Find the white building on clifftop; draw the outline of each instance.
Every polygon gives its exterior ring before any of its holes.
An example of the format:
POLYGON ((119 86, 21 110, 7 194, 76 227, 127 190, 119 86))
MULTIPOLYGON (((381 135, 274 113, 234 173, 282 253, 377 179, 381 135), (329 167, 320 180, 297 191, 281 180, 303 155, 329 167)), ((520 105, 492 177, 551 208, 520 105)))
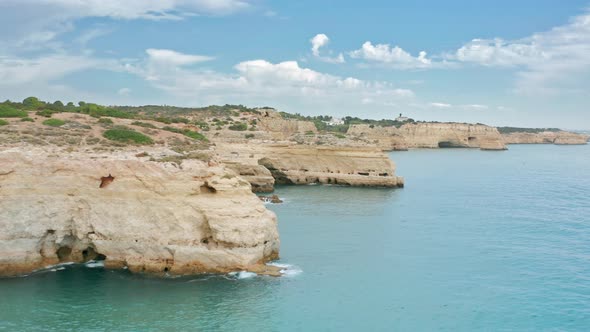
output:
POLYGON ((328 125, 332 126, 339 125, 343 125, 345 121, 340 118, 332 117, 330 121, 326 122, 328 125))
POLYGON ((399 115, 399 117, 395 118, 395 121, 400 122, 405 122, 409 120, 409 117, 403 116, 401 112, 399 115))

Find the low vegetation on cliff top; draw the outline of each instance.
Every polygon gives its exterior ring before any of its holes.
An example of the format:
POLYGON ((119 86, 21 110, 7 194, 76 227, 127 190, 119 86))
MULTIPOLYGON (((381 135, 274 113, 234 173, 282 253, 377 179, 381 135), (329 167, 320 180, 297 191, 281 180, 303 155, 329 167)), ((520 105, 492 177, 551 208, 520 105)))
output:
MULTIPOLYGON (((85 114, 99 119, 99 123, 106 127, 113 126, 111 118, 128 119, 134 119, 131 125, 154 129, 161 129, 178 133, 196 140, 206 142, 207 138, 198 131, 167 126, 163 128, 159 128, 145 120, 150 120, 168 125, 175 124, 181 124, 192 125, 201 131, 220 130, 224 128, 236 131, 257 130, 256 123, 252 123, 250 128, 247 123, 236 121, 231 117, 237 117, 244 113, 262 115, 266 109, 273 109, 269 107, 251 108, 241 105, 214 105, 196 108, 152 105, 140 106, 106 106, 80 101, 76 104, 72 102, 65 104, 59 100, 52 103, 39 100, 35 97, 29 97, 20 102, 13 102, 8 100, 0 104, 0 118, 25 118, 30 119, 27 111, 35 111, 35 115, 51 118, 54 114, 67 112, 85 114)), ((374 120, 347 116, 342 118, 342 124, 331 124, 332 116, 327 115, 313 116, 306 116, 296 113, 280 112, 281 118, 313 122, 319 132, 346 133, 351 125, 360 124, 384 127, 400 127, 405 124, 417 122, 412 119, 402 122, 391 119, 374 120)), ((561 131, 556 128, 535 128, 497 127, 501 133, 512 133, 516 132, 535 133, 546 131, 561 131)))
POLYGON ((550 132, 556 132, 561 131, 560 129, 556 128, 530 128, 510 127, 497 127, 498 131, 501 133, 506 134, 519 132, 522 133, 522 132, 527 133, 537 133, 549 131, 550 132))
POLYGON ((62 120, 58 119, 48 119, 44 121, 43 120, 43 124, 48 126, 57 127, 63 126, 66 122, 62 120))
POLYGON ((150 137, 126 127, 122 127, 122 126, 107 130, 103 134, 104 137, 110 140, 124 143, 128 143, 142 145, 150 145, 154 143, 150 137))
POLYGON ((0 104, 0 118, 11 118, 18 117, 22 118, 28 116, 27 112, 20 110, 9 105, 0 104))
POLYGON ((360 124, 366 124, 374 126, 389 127, 400 127, 404 124, 413 123, 414 119, 410 119, 404 122, 400 122, 395 120, 389 119, 373 120, 375 119, 363 119, 356 117, 347 116, 342 118, 343 124, 329 124, 334 117, 328 115, 312 116, 305 116, 298 113, 294 113, 280 112, 280 115, 285 119, 291 119, 303 121, 309 121, 314 123, 318 131, 346 133, 351 125, 360 124))

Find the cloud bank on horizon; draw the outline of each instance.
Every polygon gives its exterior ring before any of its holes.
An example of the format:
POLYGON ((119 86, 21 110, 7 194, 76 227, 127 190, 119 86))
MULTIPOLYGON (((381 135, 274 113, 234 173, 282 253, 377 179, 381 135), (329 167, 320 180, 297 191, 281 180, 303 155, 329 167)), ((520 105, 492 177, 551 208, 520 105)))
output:
MULTIPOLYGON (((170 104, 193 106, 215 103, 234 103, 275 106, 287 111, 309 114, 355 115, 374 118, 389 117, 402 112, 418 119, 483 122, 501 124, 590 128, 590 56, 590 11, 583 6, 571 7, 572 15, 562 18, 562 23, 542 30, 519 33, 517 24, 509 37, 496 36, 494 26, 487 27, 488 36, 472 35, 467 42, 449 32, 444 44, 452 47, 430 47, 428 37, 411 39, 412 30, 388 32, 371 28, 372 18, 367 18, 367 29, 340 27, 339 21, 347 22, 351 13, 332 11, 326 22, 309 22, 301 8, 254 0, 132 0, 124 2, 108 0, 5 0, 0 3, 0 90, 4 99, 21 99, 32 94, 48 100, 87 100, 110 104, 170 104), (397 38, 409 41, 407 47, 395 42, 397 38), (289 32, 305 25, 292 39, 289 32)), ((544 14, 550 15, 552 6, 560 6, 559 2, 548 2, 544 14)), ((368 3, 356 4, 359 18, 368 3)), ((410 11, 419 20, 420 11, 410 11)))

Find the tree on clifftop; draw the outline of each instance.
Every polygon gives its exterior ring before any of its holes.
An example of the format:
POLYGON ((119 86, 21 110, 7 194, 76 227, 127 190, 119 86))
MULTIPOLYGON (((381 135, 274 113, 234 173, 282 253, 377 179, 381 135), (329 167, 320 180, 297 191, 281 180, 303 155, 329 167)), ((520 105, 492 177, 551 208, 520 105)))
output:
POLYGON ((39 100, 38 98, 34 97, 28 97, 23 100, 23 106, 24 106, 29 109, 37 109, 43 107, 44 103, 39 100))

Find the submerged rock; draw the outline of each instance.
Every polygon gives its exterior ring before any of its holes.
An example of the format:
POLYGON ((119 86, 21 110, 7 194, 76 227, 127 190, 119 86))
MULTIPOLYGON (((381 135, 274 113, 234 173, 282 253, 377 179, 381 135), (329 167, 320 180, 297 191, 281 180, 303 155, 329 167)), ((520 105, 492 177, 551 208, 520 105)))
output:
POLYGON ((280 199, 278 195, 273 195, 271 196, 259 196, 259 199, 264 202, 276 204, 283 203, 283 200, 280 199))

